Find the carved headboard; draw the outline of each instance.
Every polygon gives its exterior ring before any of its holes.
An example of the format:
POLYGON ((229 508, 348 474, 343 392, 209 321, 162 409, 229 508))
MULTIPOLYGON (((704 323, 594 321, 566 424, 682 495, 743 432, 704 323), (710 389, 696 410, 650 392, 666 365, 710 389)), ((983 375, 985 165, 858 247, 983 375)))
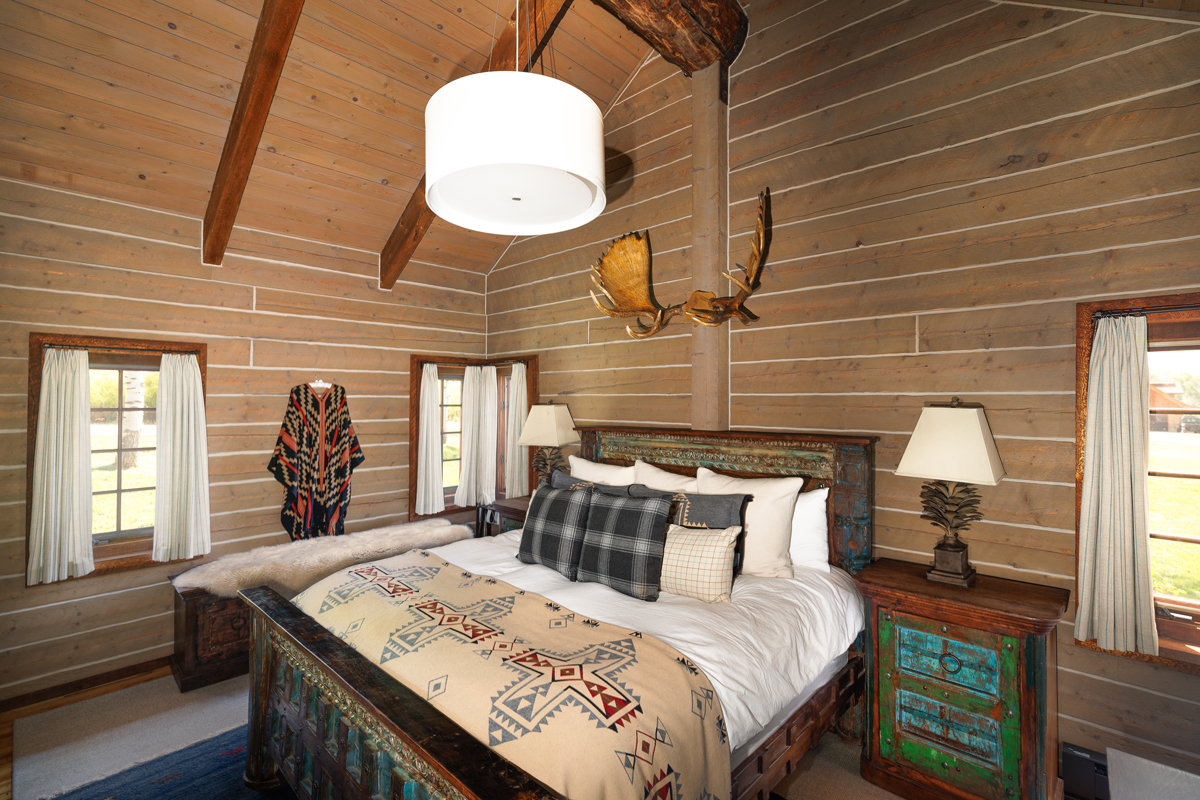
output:
POLYGON ((877 437, 770 432, 736 431, 713 432, 664 428, 602 427, 578 426, 582 457, 595 462, 628 465, 639 459, 679 474, 695 475, 700 465, 725 474, 748 477, 806 476, 805 491, 827 486, 831 488, 831 501, 828 505, 830 540, 830 563, 853 574, 870 563, 873 541, 874 479, 874 445, 877 437))

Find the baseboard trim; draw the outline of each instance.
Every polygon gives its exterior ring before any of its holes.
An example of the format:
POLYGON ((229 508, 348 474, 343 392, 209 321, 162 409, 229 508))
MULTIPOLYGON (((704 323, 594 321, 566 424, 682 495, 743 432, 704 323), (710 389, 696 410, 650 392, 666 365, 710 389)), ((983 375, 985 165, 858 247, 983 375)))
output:
POLYGON ((104 673, 10 698, 0 701, 0 715, 11 715, 34 706, 39 706, 38 710, 30 710, 26 713, 17 713, 16 718, 92 697, 97 696, 148 680, 170 674, 169 655, 131 665, 104 673), (162 675, 150 675, 159 671, 162 675), (53 701, 64 701, 57 704, 53 701), (122 684, 113 686, 107 684, 122 684))

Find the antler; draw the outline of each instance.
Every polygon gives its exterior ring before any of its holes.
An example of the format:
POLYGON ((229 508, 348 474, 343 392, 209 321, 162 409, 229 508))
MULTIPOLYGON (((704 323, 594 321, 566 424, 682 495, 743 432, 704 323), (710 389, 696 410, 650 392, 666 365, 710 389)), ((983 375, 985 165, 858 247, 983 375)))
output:
POLYGON ((740 280, 729 273, 722 273, 740 289, 733 297, 714 297, 711 292, 695 291, 684 306, 683 313, 694 322, 707 326, 718 326, 735 315, 745 325, 759 318, 742 305, 759 287, 766 246, 765 219, 770 196, 768 187, 759 196, 759 209, 755 234, 751 242, 751 253, 744 271, 745 281, 740 280))
POLYGON ((654 297, 651 276, 651 257, 648 233, 644 236, 636 231, 615 239, 592 270, 592 281, 611 303, 611 308, 605 306, 594 292, 589 292, 597 308, 606 315, 612 317, 635 317, 636 328, 628 325, 626 329, 632 338, 646 338, 660 331, 672 317, 680 312, 682 305, 662 307, 654 297), (653 317, 652 325, 647 326, 639 319, 643 314, 653 317))

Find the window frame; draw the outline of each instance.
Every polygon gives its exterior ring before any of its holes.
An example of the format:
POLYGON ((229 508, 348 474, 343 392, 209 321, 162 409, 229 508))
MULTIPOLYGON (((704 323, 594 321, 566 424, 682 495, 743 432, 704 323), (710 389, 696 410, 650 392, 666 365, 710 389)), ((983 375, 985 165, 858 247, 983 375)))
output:
MULTIPOLYGON (((1102 312, 1148 313, 1147 343, 1186 340, 1193 337, 1183 335, 1190 326, 1200 327, 1200 293, 1171 295, 1125 298, 1076 304, 1076 311, 1075 510, 1075 595, 1078 599, 1078 563, 1090 359, 1095 330, 1095 314, 1102 312)), ((1155 617, 1160 643, 1159 656, 1102 649, 1093 640, 1083 641, 1075 638, 1075 644, 1095 650, 1152 662, 1172 668, 1196 673, 1200 667, 1200 658, 1184 647, 1200 645, 1200 603, 1193 610, 1191 601, 1176 599, 1163 604, 1155 594, 1155 617), (1167 608, 1183 608, 1196 612, 1193 623, 1175 621, 1162 612, 1167 608)))
MULTIPOLYGON (((29 541, 32 513, 32 481, 44 354, 47 347, 88 350, 90 363, 92 354, 120 355, 123 361, 135 361, 139 358, 148 363, 157 356, 160 362, 162 353, 183 353, 196 355, 200 371, 205 404, 207 397, 207 344, 200 342, 182 342, 31 332, 29 336, 27 418, 26 497, 25 532, 25 570, 28 575, 29 541)), ((135 570, 151 566, 180 562, 156 562, 151 558, 153 530, 149 532, 106 543, 93 543, 94 570, 86 575, 63 580, 77 580, 135 570)))
MULTIPOLYGON (((475 506, 462 507, 453 505, 453 490, 447 494, 445 510, 436 514, 420 515, 415 511, 417 492, 418 447, 420 427, 420 400, 424 363, 433 363, 439 365, 439 371, 444 366, 462 369, 468 366, 501 366, 520 362, 525 364, 526 374, 527 406, 531 408, 539 400, 538 375, 538 358, 537 354, 486 358, 470 358, 411 354, 410 361, 409 417, 409 477, 408 520, 413 521, 464 512, 476 508, 475 506)), ((531 451, 528 468, 530 486, 536 486, 536 479, 533 471, 531 451)), ((498 484, 503 480, 498 471, 498 484)))
MULTIPOLYGON (((100 370, 116 372, 117 396, 117 406, 113 408, 90 407, 91 414, 100 411, 113 411, 117 422, 117 436, 116 447, 98 452, 113 454, 118 462, 116 473, 116 489, 97 491, 93 485, 93 508, 96 496, 115 495, 115 518, 116 530, 97 533, 94 529, 92 535, 93 546, 144 539, 153 536, 153 526, 121 530, 123 500, 125 495, 154 491, 154 487, 126 488, 122 486, 124 469, 119 465, 125 453, 132 452, 148 455, 157 454, 157 444, 151 448, 144 447, 128 448, 123 446, 125 418, 127 412, 157 411, 156 407, 130 407, 125 405, 125 392, 124 373, 131 371, 158 374, 159 369, 146 364, 131 365, 114 353, 113 363, 91 363, 92 352, 89 350, 89 373, 100 370), (98 542, 98 537, 107 537, 98 542)), ((91 453, 94 457, 98 451, 93 449, 91 453)))
MULTIPOLYGON (((446 436, 457 432, 460 438, 459 458, 451 460, 459 462, 459 477, 461 481, 462 427, 461 411, 462 407, 462 386, 465 376, 457 374, 443 376, 439 374, 439 406, 442 411, 439 417, 439 422, 445 422, 445 408, 460 408, 460 429, 456 432, 452 431, 448 432, 443 425, 441 429, 441 462, 444 476, 445 465, 449 461, 445 458, 446 436), (455 382, 459 383, 460 402, 456 405, 449 405, 445 403, 445 387, 447 382, 455 382)), ((458 486, 457 482, 454 486, 447 486, 443 484, 442 488, 444 493, 452 495, 458 486)))

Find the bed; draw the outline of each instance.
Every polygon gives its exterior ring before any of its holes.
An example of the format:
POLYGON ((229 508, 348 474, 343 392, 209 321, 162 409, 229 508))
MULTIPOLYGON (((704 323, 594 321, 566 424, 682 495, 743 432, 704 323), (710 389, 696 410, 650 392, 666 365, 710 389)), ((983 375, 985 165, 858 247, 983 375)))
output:
MULTIPOLYGON (((301 798, 545 798, 561 796, 524 770, 515 767, 428 702, 269 588, 257 587, 240 593, 251 609, 251 695, 246 780, 251 788, 267 788, 285 779, 301 798)), ((671 472, 694 476, 700 466, 728 475, 750 477, 803 476, 806 490, 829 486, 827 513, 830 564, 852 574, 869 563, 872 537, 874 439, 866 437, 760 432, 696 432, 673 429, 580 427, 582 458, 602 464, 629 465, 640 459, 671 472)), ((851 719, 862 690, 862 659, 852 648, 842 659, 827 666, 823 675, 731 753, 730 785, 732 798, 766 798, 771 788, 844 715, 851 719)))

